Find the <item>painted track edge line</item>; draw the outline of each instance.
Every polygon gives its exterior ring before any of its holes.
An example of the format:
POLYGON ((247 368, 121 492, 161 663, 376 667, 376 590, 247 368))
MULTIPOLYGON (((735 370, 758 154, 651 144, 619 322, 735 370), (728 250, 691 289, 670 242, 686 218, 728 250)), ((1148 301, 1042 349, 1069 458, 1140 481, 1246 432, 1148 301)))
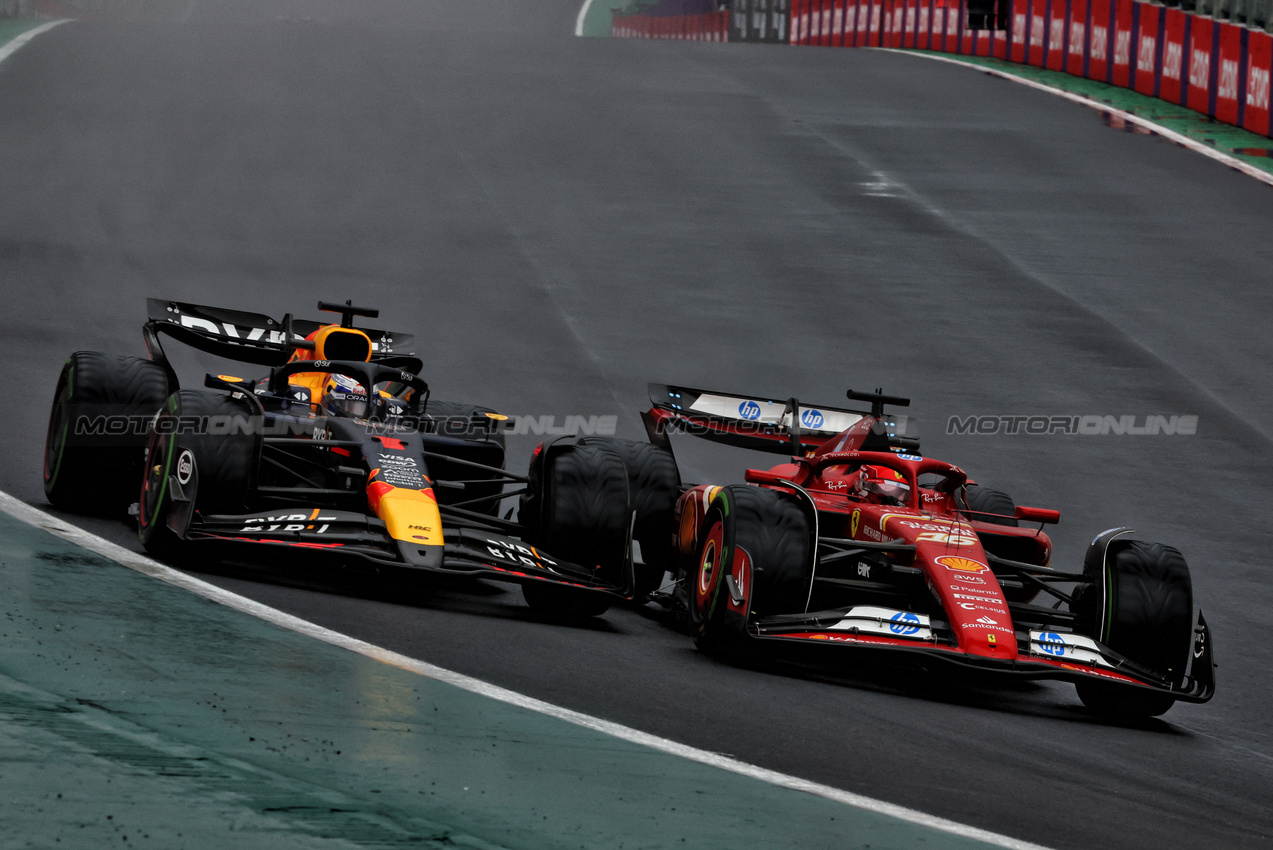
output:
POLYGON ((577 17, 574 35, 581 38, 584 34, 584 30, 587 14, 594 0, 584 0, 577 17))
POLYGON ((192 576, 84 530, 0 490, 0 510, 11 517, 113 561, 125 567, 269 623, 375 660, 492 699, 548 716, 648 748, 787 789, 807 793, 862 810, 1010 850, 1050 850, 1045 847, 897 805, 746 763, 725 755, 704 750, 562 707, 371 644, 278 610, 192 576))
POLYGON ((1273 187, 1273 173, 1267 172, 1210 146, 1147 119, 1105 103, 998 69, 925 51, 893 48, 868 48, 945 62, 980 71, 1067 99, 1072 102, 1115 115, 1128 122, 1142 127, 1190 150, 1208 157, 1273 187))
POLYGON ((0 47, 0 61, 4 60, 37 36, 55 27, 68 22, 71 19, 62 19, 49 22, 22 33, 0 47))

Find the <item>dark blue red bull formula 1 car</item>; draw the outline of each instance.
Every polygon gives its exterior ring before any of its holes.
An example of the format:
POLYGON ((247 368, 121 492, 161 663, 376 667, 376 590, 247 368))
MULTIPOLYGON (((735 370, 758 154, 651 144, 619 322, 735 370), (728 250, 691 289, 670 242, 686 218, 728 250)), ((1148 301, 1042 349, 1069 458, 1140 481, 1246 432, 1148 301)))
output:
POLYGON ((854 410, 652 384, 653 408, 644 415, 652 450, 671 454, 669 433, 687 432, 726 444, 788 455, 774 468, 746 470, 747 486, 701 485, 684 489, 662 519, 670 533, 677 585, 665 601, 681 606, 699 648, 720 653, 745 653, 767 643, 820 645, 892 653, 978 670, 1073 681, 1085 705, 1102 713, 1148 716, 1163 714, 1175 701, 1206 702, 1215 691, 1211 639, 1204 617, 1194 606, 1189 570, 1179 550, 1134 539, 1132 528, 1114 528, 1095 537, 1080 568, 1054 566, 1051 540, 1041 526, 1059 521, 1059 512, 1015 505, 1005 493, 976 485, 960 467, 921 455, 918 439, 905 436, 905 417, 885 413, 885 406, 908 406, 909 400, 849 391, 849 398, 870 406, 854 410))
POLYGON ((65 363, 54 396, 45 450, 44 483, 49 502, 65 510, 122 515, 132 503, 142 545, 158 556, 237 552, 282 564, 339 563, 399 574, 485 577, 518 583, 531 606, 558 615, 594 615, 633 593, 626 469, 615 455, 584 446, 563 446, 536 455, 527 476, 506 472, 501 414, 483 406, 432 400, 409 335, 355 326, 355 318, 378 316, 375 310, 319 302, 319 309, 340 314, 339 322, 302 321, 151 298, 143 334, 150 358, 77 351, 65 363), (220 358, 269 368, 268 375, 254 379, 208 373, 197 388, 183 388, 160 340, 165 336, 220 358), (499 515, 500 502, 509 495, 521 497, 521 520, 499 515))

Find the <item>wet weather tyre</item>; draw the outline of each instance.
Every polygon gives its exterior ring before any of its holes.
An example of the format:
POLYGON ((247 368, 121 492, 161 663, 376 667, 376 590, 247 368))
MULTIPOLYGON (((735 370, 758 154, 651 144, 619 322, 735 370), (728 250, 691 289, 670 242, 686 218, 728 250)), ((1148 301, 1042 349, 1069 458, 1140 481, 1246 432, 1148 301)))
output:
POLYGON ((968 515, 971 520, 1018 528, 1018 522, 1015 516, 1016 505, 1011 497, 1004 491, 973 485, 964 488, 964 495, 958 499, 961 508, 969 512, 968 515))
MULTIPOLYGON (((570 445, 547 447, 532 465, 529 493, 523 500, 522 520, 527 526, 527 539, 554 559, 562 559, 591 571, 611 586, 625 586, 628 503, 628 475, 621 456, 605 447, 570 445)), ((551 616, 597 616, 608 608, 613 598, 607 594, 530 582, 523 585, 523 594, 529 606, 551 616)))
POLYGON ((794 495, 757 487, 729 486, 715 496, 705 516, 690 596, 690 629, 698 648, 721 655, 738 653, 746 640, 746 625, 750 616, 804 612, 808 600, 811 536, 809 519, 794 495), (727 576, 732 576, 733 590, 741 596, 742 603, 733 596, 727 576))
POLYGON ((168 525, 169 515, 174 509, 173 483, 190 485, 185 460, 192 459, 197 475, 197 490, 193 493, 194 509, 206 514, 239 513, 247 510, 248 494, 258 450, 256 431, 248 426, 254 412, 247 401, 219 393, 184 390, 170 395, 152 430, 146 452, 146 467, 139 503, 139 538, 145 550, 158 557, 169 557, 180 548, 181 541, 168 525), (173 423, 200 423, 195 430, 167 426, 173 423))
MULTIPOLYGON (((1184 556, 1175 547, 1138 541, 1127 541, 1110 554, 1103 575, 1093 575, 1092 580, 1104 582, 1104 593, 1095 596, 1104 599, 1105 611, 1093 611, 1099 625, 1098 640, 1137 664, 1165 677, 1174 685, 1182 682, 1193 644, 1193 604, 1191 578, 1184 556)), ((1164 714, 1176 702, 1170 694, 1085 680, 1077 683, 1078 696, 1088 708, 1100 714, 1149 717, 1164 714)))
POLYGON ((586 437, 578 441, 580 445, 597 446, 610 449, 622 458, 627 471, 630 504, 635 516, 633 537, 640 545, 643 563, 636 566, 636 598, 642 599, 659 588, 665 571, 675 570, 674 537, 674 516, 676 503, 680 490, 680 478, 675 458, 670 449, 644 442, 607 437, 586 437))
POLYGON ((796 496, 762 487, 730 487, 736 498, 737 545, 749 553, 753 567, 753 612, 761 614, 799 613, 805 610, 809 595, 811 531, 809 521, 796 496))
POLYGON ((63 510, 108 515, 122 515, 135 499, 142 473, 147 421, 161 406, 167 396, 167 378, 163 369, 149 360, 87 351, 73 353, 64 364, 56 387, 46 435, 43 472, 45 493, 51 504, 63 510))

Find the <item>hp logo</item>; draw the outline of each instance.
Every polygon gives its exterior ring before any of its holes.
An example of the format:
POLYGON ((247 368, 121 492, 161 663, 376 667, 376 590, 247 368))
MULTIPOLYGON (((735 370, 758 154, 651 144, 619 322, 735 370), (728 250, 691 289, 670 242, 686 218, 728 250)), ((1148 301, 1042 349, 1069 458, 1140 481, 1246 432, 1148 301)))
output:
POLYGON ((825 420, 823 414, 819 411, 815 409, 806 409, 801 413, 800 420, 802 426, 812 429, 817 429, 821 428, 825 420))
POLYGON ((1066 645, 1060 634, 1044 632, 1039 635, 1038 641, 1040 649, 1044 652, 1056 656, 1064 656, 1066 645))
POLYGON ((748 400, 739 405, 739 415, 746 420, 756 420, 760 418, 761 414, 761 408, 759 404, 754 401, 748 400))
POLYGON ((908 612, 900 612, 890 617, 890 630, 895 633, 904 636, 916 634, 920 629, 920 620, 915 614, 908 612))

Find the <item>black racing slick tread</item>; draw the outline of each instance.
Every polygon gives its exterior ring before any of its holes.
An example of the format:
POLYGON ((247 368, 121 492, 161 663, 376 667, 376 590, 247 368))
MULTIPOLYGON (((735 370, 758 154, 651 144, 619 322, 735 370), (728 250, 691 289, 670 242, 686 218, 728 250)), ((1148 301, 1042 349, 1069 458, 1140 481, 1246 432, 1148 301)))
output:
POLYGON ((122 513, 136 498, 140 485, 146 435, 141 424, 158 410, 167 396, 167 378, 163 369, 153 362, 135 357, 83 351, 72 354, 64 366, 56 389, 45 450, 45 492, 51 503, 61 509, 106 514, 122 513), (77 424, 106 421, 102 417, 125 417, 117 421, 128 424, 122 433, 77 431, 77 424))
POLYGON ((968 511, 970 519, 977 521, 1018 528, 1018 522, 1015 516, 1016 505, 1010 495, 1000 490, 973 485, 969 485, 964 490, 964 496, 958 499, 960 506, 968 511))
POLYGON ((586 437, 579 440, 579 445, 596 446, 611 449, 623 459, 628 475, 630 506, 635 515, 633 538, 640 543, 643 564, 638 567, 636 595, 641 598, 656 590, 665 572, 674 569, 674 512, 680 489, 679 471, 673 453, 667 448, 648 443, 609 437, 586 437))

